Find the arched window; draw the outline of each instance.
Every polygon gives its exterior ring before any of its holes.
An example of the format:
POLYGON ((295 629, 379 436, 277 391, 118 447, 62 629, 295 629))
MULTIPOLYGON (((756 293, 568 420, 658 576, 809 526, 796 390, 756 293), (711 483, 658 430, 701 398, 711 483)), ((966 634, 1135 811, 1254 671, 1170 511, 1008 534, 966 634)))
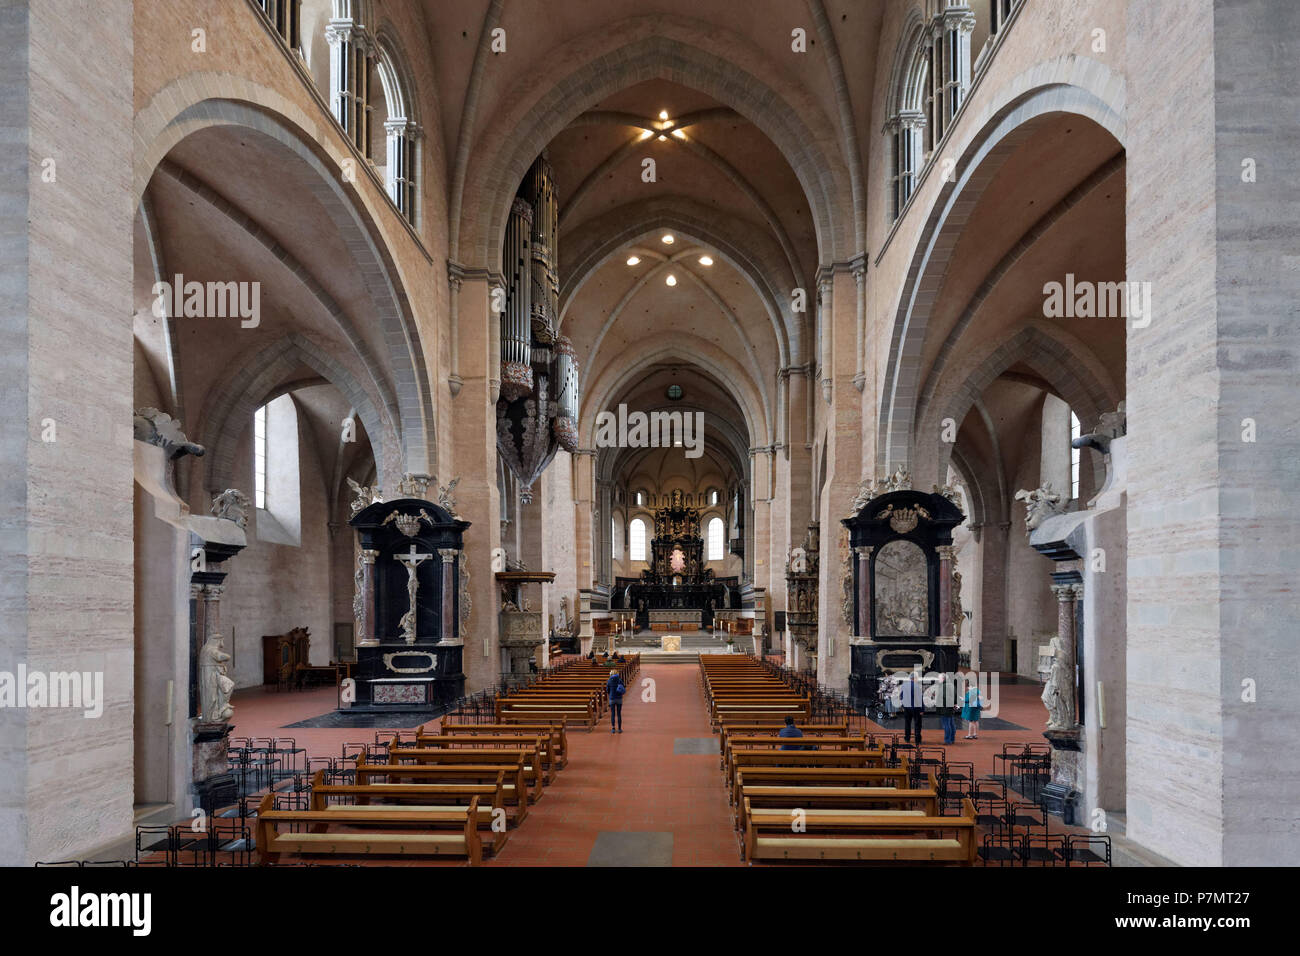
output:
POLYGON ((414 118, 410 84, 405 79, 399 68, 400 59, 394 52, 387 37, 380 37, 375 63, 379 89, 383 101, 374 105, 376 117, 381 119, 384 133, 384 175, 388 195, 408 222, 415 224, 417 205, 417 148, 419 129, 414 118))
POLYGON ((300 43, 300 0, 258 0, 260 8, 282 39, 291 50, 297 50, 300 43))
POLYGON ((301 542, 301 497, 298 420, 297 406, 290 394, 284 394, 260 407, 254 412, 252 457, 253 461, 256 517, 256 536, 260 541, 296 546, 301 542))
POLYGON ((1079 499, 1081 455, 1082 449, 1073 447, 1073 440, 1081 437, 1081 426, 1080 421, 1075 413, 1071 410, 1070 417, 1070 426, 1071 448, 1070 452, 1071 472, 1071 500, 1079 499))
POLYGON ((928 33, 921 24, 919 16, 914 16, 914 21, 904 35, 906 39, 896 59, 894 85, 891 95, 890 113, 884 129, 890 137, 890 186, 891 216, 896 219, 906 205, 914 189, 927 152, 932 146, 929 133, 932 128, 929 106, 932 48, 928 41, 928 33))
POLYGON ((369 159, 370 153, 369 124, 369 94, 371 42, 364 20, 361 0, 334 0, 333 17, 329 20, 325 34, 331 50, 330 79, 330 103, 333 114, 355 146, 369 159))
POLYGON ((254 451, 255 507, 261 509, 267 508, 266 494, 267 474, 267 406, 263 405, 256 410, 254 416, 254 451))
POLYGON ((721 561, 724 557, 724 523, 720 517, 713 517, 707 524, 707 561, 721 561))
POLYGON ((629 527, 629 558, 633 561, 646 561, 646 524, 641 518, 634 518, 629 527))

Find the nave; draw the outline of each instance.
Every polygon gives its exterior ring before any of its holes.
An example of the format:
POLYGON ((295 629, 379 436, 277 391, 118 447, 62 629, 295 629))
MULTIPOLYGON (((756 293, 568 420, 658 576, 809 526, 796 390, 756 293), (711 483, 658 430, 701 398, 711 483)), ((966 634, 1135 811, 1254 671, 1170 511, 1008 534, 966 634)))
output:
MULTIPOLYGON (((487 816, 481 820, 482 866, 731 866, 783 862, 745 859, 743 813, 731 795, 738 791, 736 747, 770 752, 775 743, 758 743, 776 731, 753 713, 726 718, 725 691, 715 690, 713 715, 706 692, 705 664, 681 663, 628 667, 623 734, 612 734, 607 711, 591 729, 566 718, 562 761, 547 779, 526 779, 527 812, 508 806, 502 833, 494 833, 487 816), (721 739, 733 735, 723 768, 721 739)), ((186 825, 140 829, 134 861, 146 866, 257 865, 258 808, 289 812, 313 807, 312 789, 343 791, 358 782, 355 756, 364 749, 371 765, 386 764, 391 753, 407 753, 456 728, 483 727, 471 743, 492 746, 493 735, 516 738, 519 733, 470 708, 426 725, 369 727, 297 726, 332 722, 337 688, 279 691, 266 687, 236 694, 241 718, 231 739, 232 767, 247 773, 246 795, 236 807, 220 809, 211 829, 215 845, 193 835, 186 825)), ((924 790, 933 773, 943 814, 957 818, 976 778, 975 865, 1067 865, 1064 837, 1074 840, 1069 865, 1124 864, 1125 854, 1109 852, 1110 841, 1030 808, 1041 787, 1021 768, 1010 789, 1001 785, 1013 762, 1006 757, 1041 750, 1025 727, 1040 707, 1034 683, 1016 683, 1010 675, 1001 688, 999 718, 985 722, 978 738, 943 747, 940 730, 926 726, 920 752, 902 741, 900 721, 877 722, 822 710, 802 725, 811 741, 828 732, 859 737, 857 749, 838 744, 818 752, 831 755, 824 761, 806 755, 788 760, 808 763, 803 803, 816 808, 817 774, 844 772, 846 766, 905 768, 920 764, 910 786, 924 790), (1025 854, 1026 838, 1055 852, 1025 854)), ((276 862, 283 865, 467 865, 464 853, 432 857, 408 849, 401 854, 283 853, 276 862)), ((704 655, 703 660, 760 670, 756 660, 746 655, 704 655)), ((557 674, 590 664, 569 656, 554 662, 557 674)), ((337 807, 371 802, 342 792, 328 799, 337 807)), ((341 824, 330 831, 366 833, 366 827, 341 824)), ((473 768, 462 763, 451 771, 463 780, 473 768)), ((867 782, 877 802, 888 796, 867 782)), ((423 784, 446 798, 446 786, 423 784)), ((828 861, 803 859, 807 865, 832 865, 828 861)), ((436 774, 437 762, 423 767, 436 774)))

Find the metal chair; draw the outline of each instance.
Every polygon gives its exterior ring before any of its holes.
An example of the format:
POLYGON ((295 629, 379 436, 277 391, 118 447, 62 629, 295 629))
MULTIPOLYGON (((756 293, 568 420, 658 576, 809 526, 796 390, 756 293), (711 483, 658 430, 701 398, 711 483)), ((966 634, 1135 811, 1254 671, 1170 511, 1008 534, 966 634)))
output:
POLYGON ((978 855, 985 866, 996 865, 1000 867, 1015 865, 1018 859, 1018 852, 1020 841, 1012 834, 1007 832, 987 833, 983 839, 982 844, 977 850, 978 855))
POLYGON ((135 842, 135 866, 164 866, 169 867, 175 865, 174 844, 171 825, 154 824, 136 825, 135 842))
POLYGON ((1067 834, 1065 840, 1065 853, 1066 865, 1099 866, 1111 867, 1112 863, 1112 847, 1110 835, 1104 834, 1067 834))
POLYGON ((1065 834, 1052 834, 1045 831, 1041 833, 1029 832, 1022 836, 1020 856, 1023 865, 1056 866, 1066 864, 1065 834))

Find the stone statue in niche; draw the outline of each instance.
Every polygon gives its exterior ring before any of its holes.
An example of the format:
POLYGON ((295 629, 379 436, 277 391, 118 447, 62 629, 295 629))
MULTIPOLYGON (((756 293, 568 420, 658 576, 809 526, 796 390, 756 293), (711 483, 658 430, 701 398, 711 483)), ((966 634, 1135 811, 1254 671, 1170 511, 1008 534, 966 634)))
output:
POLYGON ((198 654, 199 675, 200 711, 204 722, 215 723, 228 721, 233 715, 233 709, 229 703, 235 684, 227 675, 227 666, 232 657, 224 651, 221 634, 213 633, 208 638, 198 654))
POLYGON ((928 608, 927 564, 925 554, 919 546, 910 541, 893 540, 880 549, 875 564, 875 598, 877 634, 881 636, 914 636, 926 633, 929 627, 928 608))
POLYGON ((1026 534, 1032 533, 1047 519, 1065 512, 1061 494, 1053 492, 1050 481, 1031 491, 1022 488, 1015 493, 1014 499, 1026 503, 1026 534))
POLYGON ((1066 655, 1063 643, 1058 635, 1049 641, 1053 654, 1050 673, 1041 698, 1048 711, 1047 730, 1070 730, 1073 723, 1073 709, 1070 696, 1073 686, 1073 679, 1069 671, 1069 662, 1065 660, 1066 655))
POLYGON ((200 458, 206 453, 203 446, 189 441, 181 429, 180 422, 156 408, 146 407, 134 412, 134 439, 161 447, 170 461, 188 454, 200 458))
POLYGON ((808 562, 807 561, 807 551, 802 547, 797 546, 791 550, 789 566, 790 573, 799 574, 807 573, 808 562))
POLYGON ((246 495, 237 489, 227 489, 215 498, 211 507, 211 513, 216 517, 233 521, 242 529, 246 529, 251 502, 246 495))

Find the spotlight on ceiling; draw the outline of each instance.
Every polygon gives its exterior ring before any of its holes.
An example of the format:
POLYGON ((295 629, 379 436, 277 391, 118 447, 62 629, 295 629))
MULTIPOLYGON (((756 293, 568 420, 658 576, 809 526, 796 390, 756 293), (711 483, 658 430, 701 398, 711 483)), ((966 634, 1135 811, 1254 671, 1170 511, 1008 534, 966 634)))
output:
POLYGON ((675 241, 674 237, 670 232, 662 237, 662 243, 671 245, 675 241))
POLYGON ((707 267, 712 266, 714 261, 711 256, 704 255, 699 258, 699 264, 707 267))
POLYGON ((626 264, 629 266, 636 266, 640 261, 640 257, 633 255, 626 260, 626 264))
POLYGON ((667 276, 665 280, 666 284, 671 287, 677 285, 677 281, 676 276, 670 273, 667 276))
POLYGON ((665 121, 669 119, 669 114, 666 110, 662 110, 658 115, 658 117, 661 121, 665 121))

